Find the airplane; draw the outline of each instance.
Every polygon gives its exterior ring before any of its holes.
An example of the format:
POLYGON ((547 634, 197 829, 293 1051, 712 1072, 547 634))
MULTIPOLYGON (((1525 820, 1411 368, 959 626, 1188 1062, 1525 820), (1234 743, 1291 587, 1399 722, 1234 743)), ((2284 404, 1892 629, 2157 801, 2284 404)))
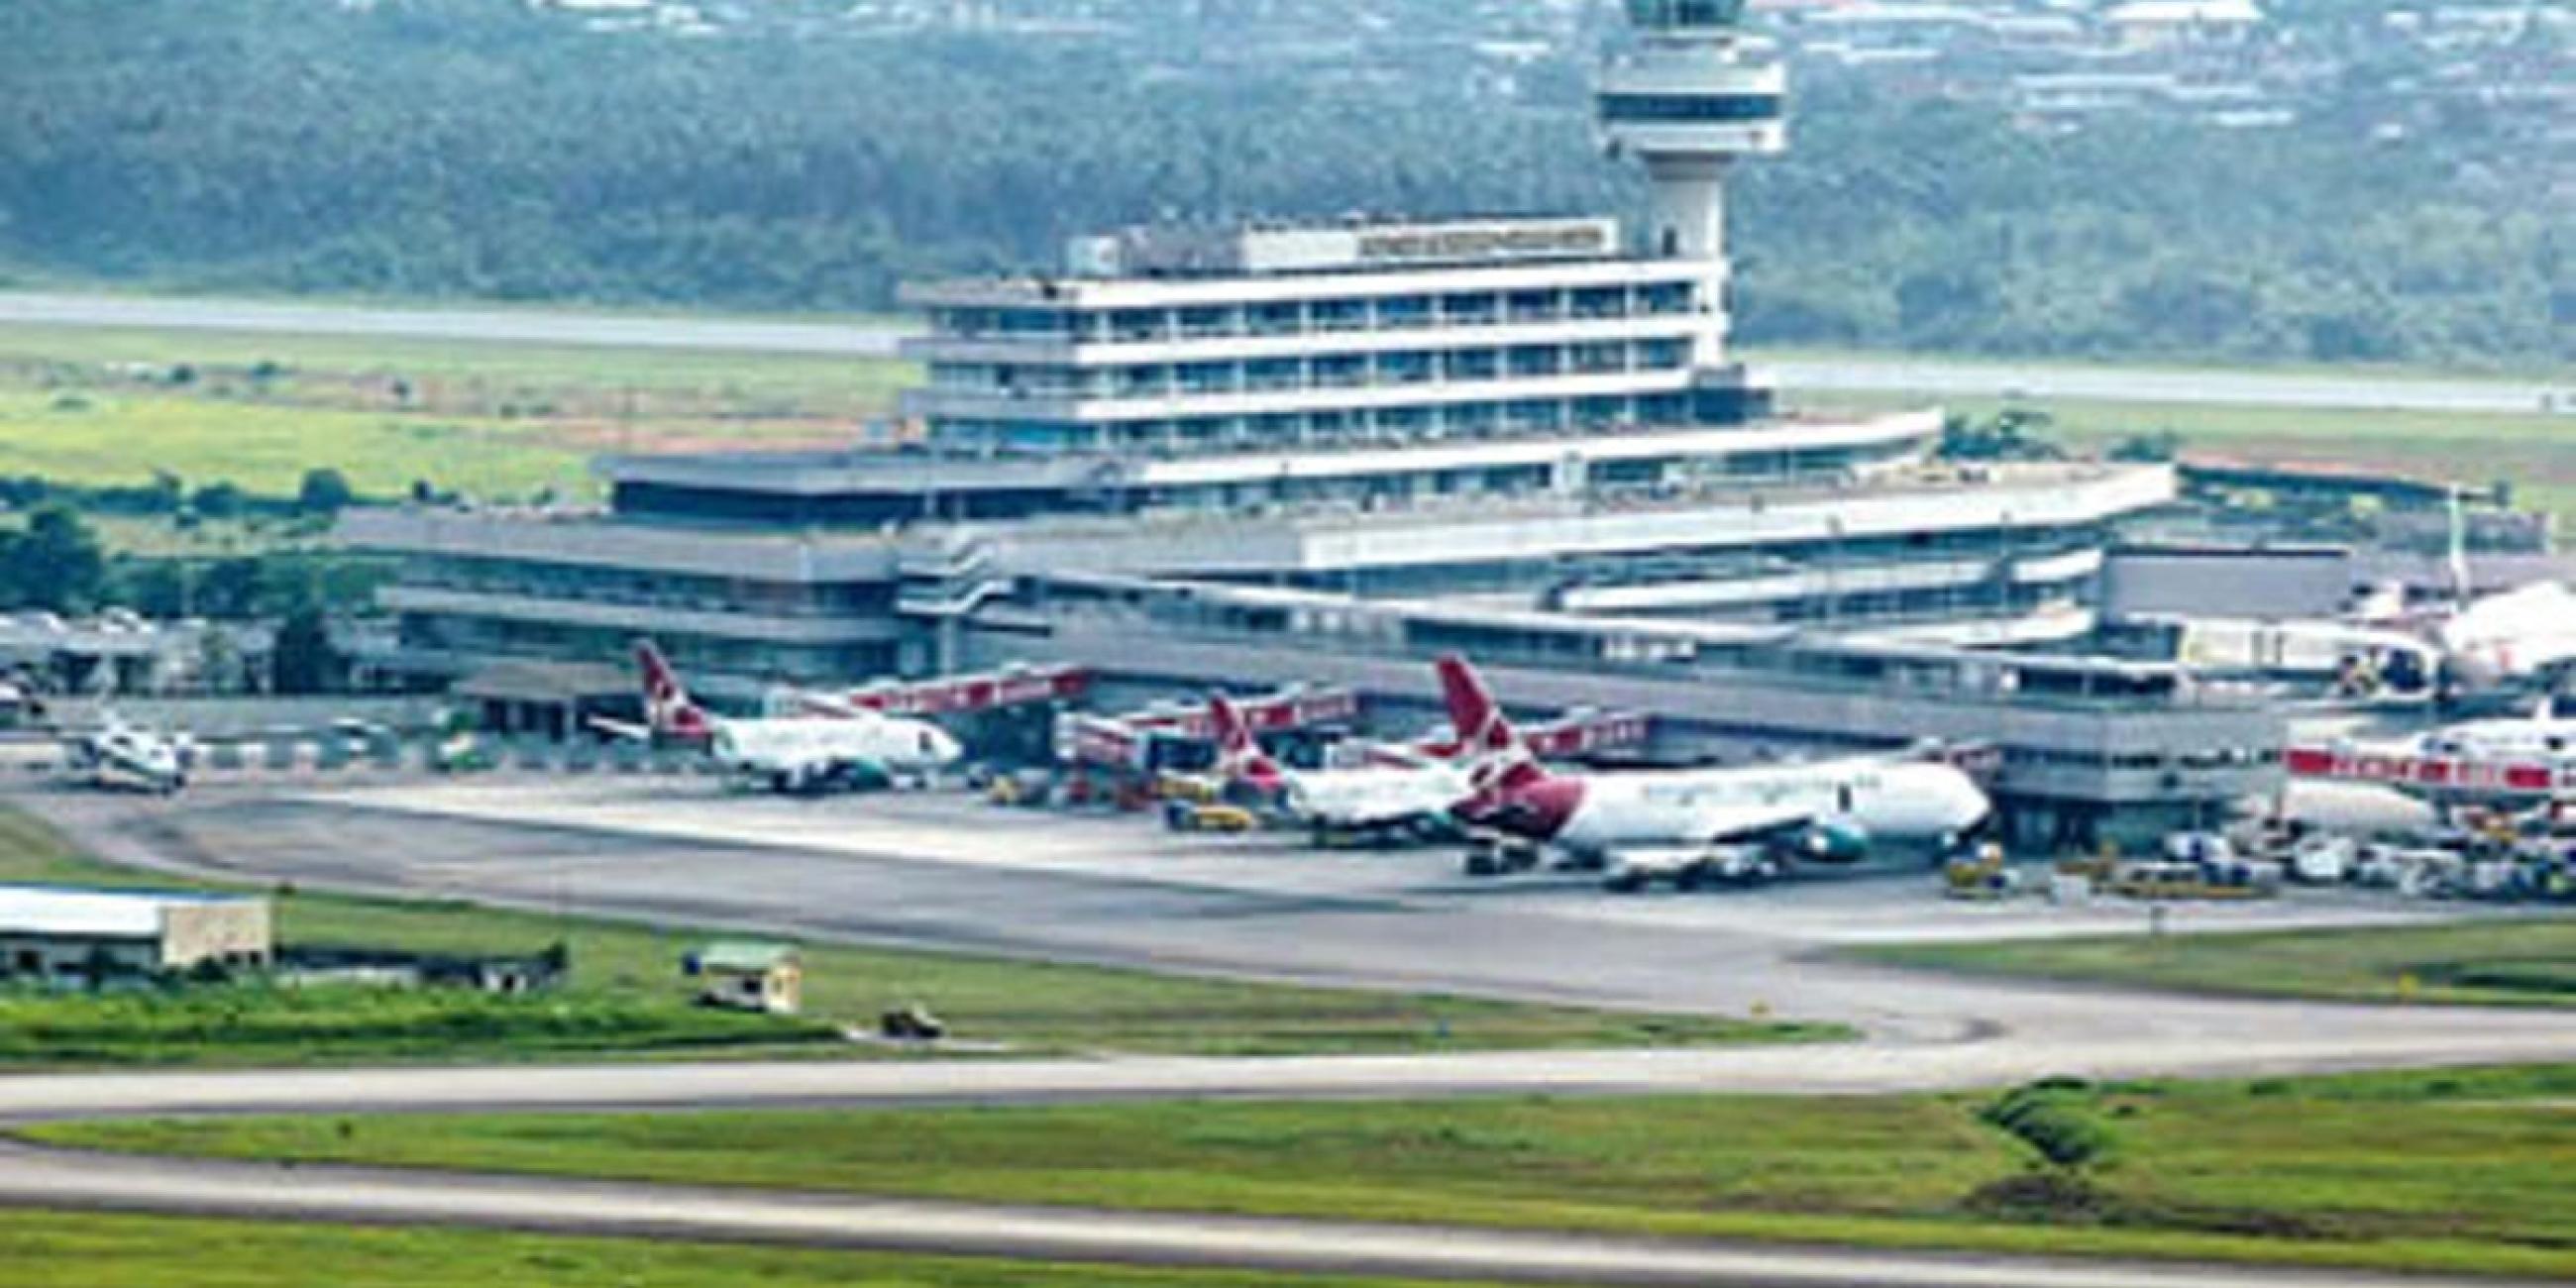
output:
POLYGON ((2460 678, 2475 686, 2488 688, 2539 681, 2576 673, 2576 590, 2561 582, 2538 582, 2469 602, 2435 628, 2435 637, 2460 678))
POLYGON ((106 790, 129 787, 162 795, 176 794, 187 786, 196 751, 194 740, 184 735, 170 735, 136 725, 111 710, 99 731, 67 737, 64 742, 74 768, 84 774, 93 786, 106 790))
MULTIPOLYGON (((1455 810, 1461 820, 1516 840, 1532 856, 1552 849, 1605 872, 1609 889, 1633 893, 1662 878, 1687 891, 1713 879, 1756 881, 1778 875, 1793 863, 1852 864, 1883 847, 1927 842, 1946 853, 1965 843, 1992 818, 1991 801, 1973 779, 1953 765, 1877 757, 1774 766, 1573 775, 1551 772, 1538 764, 1472 665, 1453 654, 1436 663, 1446 702, 1460 741, 1474 757, 1474 794, 1455 810)), ((1470 857, 1470 874, 1491 875, 1502 866, 1481 853, 1470 857)))
POLYGON ((1240 784, 1264 796, 1276 796, 1289 815, 1319 833, 1340 832, 1379 837, 1431 837, 1453 832, 1451 807, 1472 793, 1466 771, 1436 757, 1411 755, 1409 749, 1372 747, 1372 768, 1301 770, 1284 767, 1263 752, 1241 712, 1222 694, 1210 698, 1209 715, 1218 740, 1217 778, 1221 783, 1240 784))
POLYGON ((2418 744, 2425 755, 2484 761, 2519 761, 2576 766, 2576 707, 2566 698, 2554 696, 2527 718, 2479 720, 2447 726, 2425 734, 2418 744))
POLYGON ((700 745, 730 773, 763 783, 781 795, 882 787, 953 765, 963 754, 956 738, 931 723, 868 712, 833 718, 824 716, 730 719, 706 711, 691 698, 675 670, 652 643, 638 643, 635 653, 643 675, 647 713, 644 727, 599 720, 595 726, 614 736, 700 745))

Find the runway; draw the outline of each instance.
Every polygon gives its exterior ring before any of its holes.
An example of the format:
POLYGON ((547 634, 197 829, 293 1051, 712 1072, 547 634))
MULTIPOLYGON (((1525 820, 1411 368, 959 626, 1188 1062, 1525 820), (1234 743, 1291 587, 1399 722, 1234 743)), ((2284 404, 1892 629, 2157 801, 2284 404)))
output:
POLYGON ((2263 1288, 2495 1285, 2499 1282, 2173 1265, 2088 1263, 1445 1228, 1005 1207, 797 1194, 362 1170, 134 1160, 0 1147, 0 1203, 254 1219, 449 1226, 562 1234, 755 1243, 1013 1259, 1520 1283, 1771 1288, 2263 1288))
MULTIPOLYGON (((911 330, 893 322, 764 321, 703 316, 662 316, 509 309, 398 308, 247 300, 0 291, 0 324, 152 328, 264 334, 341 336, 852 357, 891 357, 911 330)), ((2576 393, 2533 381, 2422 378, 2367 374, 2280 373, 1856 357, 1756 361, 1761 370, 1792 391, 2103 401, 2179 405, 2324 408, 2486 414, 2538 414, 2550 399, 2576 393)))

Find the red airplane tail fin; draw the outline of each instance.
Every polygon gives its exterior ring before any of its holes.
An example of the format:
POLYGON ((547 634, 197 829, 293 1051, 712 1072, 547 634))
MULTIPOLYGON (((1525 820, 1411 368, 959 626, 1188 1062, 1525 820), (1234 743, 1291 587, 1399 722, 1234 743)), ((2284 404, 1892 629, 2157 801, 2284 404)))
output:
POLYGON ((642 673, 648 726, 659 737, 696 738, 707 736, 712 730, 712 721, 690 696, 676 671, 653 643, 644 640, 636 645, 636 658, 642 673))
POLYGON ((1223 778, 1243 780, 1264 787, 1274 784, 1282 778, 1280 768, 1262 749, 1240 710, 1223 694, 1211 696, 1209 710, 1218 750, 1217 770, 1223 778))
POLYGON ((1545 777, 1530 749, 1474 667, 1463 656, 1443 655, 1436 663, 1448 711, 1457 739, 1457 757, 1481 790, 1518 787, 1545 777))

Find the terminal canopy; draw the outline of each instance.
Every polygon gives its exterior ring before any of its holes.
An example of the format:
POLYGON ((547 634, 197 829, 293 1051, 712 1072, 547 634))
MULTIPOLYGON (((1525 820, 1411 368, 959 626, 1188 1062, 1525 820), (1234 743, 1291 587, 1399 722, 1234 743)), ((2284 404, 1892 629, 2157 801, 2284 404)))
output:
POLYGON ((1688 34, 1694 31, 1732 31, 1738 24, 1745 0, 1626 0, 1626 7, 1632 27, 1650 34, 1688 34))

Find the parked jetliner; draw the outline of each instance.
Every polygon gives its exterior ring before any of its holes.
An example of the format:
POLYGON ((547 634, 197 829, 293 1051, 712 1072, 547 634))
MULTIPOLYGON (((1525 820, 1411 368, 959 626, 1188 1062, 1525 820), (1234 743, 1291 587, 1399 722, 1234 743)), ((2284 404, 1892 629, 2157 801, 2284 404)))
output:
POLYGON ((66 738, 65 745, 75 768, 86 774, 92 784, 101 788, 130 787, 161 794, 173 794, 185 788, 195 756, 195 742, 184 735, 166 734, 129 723, 115 712, 109 712, 100 731, 66 738))
POLYGON ((1210 700, 1210 717, 1217 736, 1219 778, 1277 795, 1290 815, 1319 831, 1336 830, 1383 835, 1431 836, 1451 830, 1451 808, 1471 794, 1469 774, 1455 764, 1386 747, 1375 750, 1383 762, 1374 768, 1299 770, 1282 766, 1263 752, 1239 709, 1221 694, 1210 700))
POLYGON ((1632 891, 1664 878, 1687 890, 1711 878, 1758 879, 1775 875, 1791 862, 1851 864, 1880 847, 1916 844, 1953 849, 1989 820, 1992 803, 1972 779, 1950 764, 1875 758, 1798 765, 1577 775, 1553 773, 1538 765, 1473 667, 1453 655, 1437 663, 1445 698, 1461 742, 1477 757, 1474 796, 1457 809, 1461 819, 1602 868, 1612 889, 1632 891))
POLYGON ((707 712, 689 696, 679 677, 654 645, 642 642, 636 651, 644 682, 648 724, 641 728, 601 722, 602 729, 624 736, 704 743, 712 757, 730 772, 765 783, 774 791, 795 794, 886 786, 905 778, 915 778, 957 762, 963 750, 945 730, 926 722, 860 711, 844 717, 794 717, 730 719, 707 712))
POLYGON ((2533 716, 2520 719, 2481 720, 2448 726, 2424 735, 2420 748, 2428 755, 2481 761, 2576 765, 2576 707, 2566 699, 2554 697, 2533 716))
POLYGON ((2543 679, 2576 670, 2576 591, 2560 582, 2540 582, 2470 602, 2436 628, 2438 641, 2460 676, 2476 687, 2491 687, 2543 679))

